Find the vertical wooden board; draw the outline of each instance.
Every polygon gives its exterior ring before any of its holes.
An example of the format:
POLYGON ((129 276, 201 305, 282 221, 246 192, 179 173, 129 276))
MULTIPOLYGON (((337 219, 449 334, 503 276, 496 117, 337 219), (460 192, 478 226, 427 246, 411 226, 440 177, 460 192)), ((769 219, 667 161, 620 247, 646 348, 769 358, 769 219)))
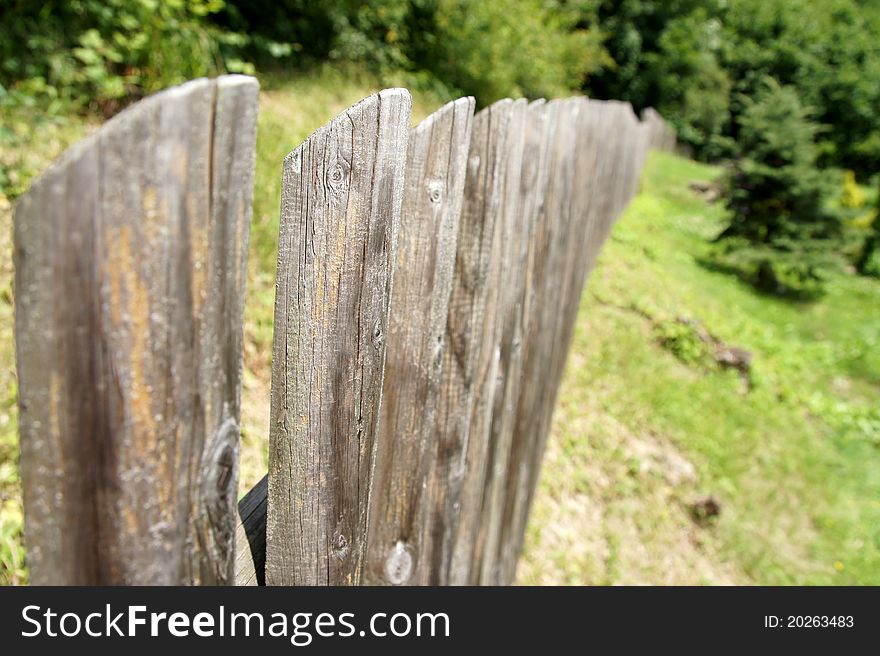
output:
POLYGON ((564 339, 567 329, 568 318, 565 311, 573 294, 571 273, 575 259, 580 257, 578 233, 582 221, 576 202, 577 192, 586 183, 579 175, 577 164, 579 157, 579 132, 578 117, 582 108, 581 99, 565 99, 560 108, 560 127, 556 145, 558 162, 552 191, 549 218, 555 223, 553 247, 549 255, 552 272, 544 291, 546 320, 543 338, 548 342, 544 367, 544 383, 538 414, 539 421, 533 444, 532 466, 529 489, 533 489, 536 483, 560 379, 567 349, 564 339))
POLYGON ((621 114, 616 103, 605 101, 591 101, 588 110, 592 117, 592 130, 597 135, 600 151, 600 155, 597 164, 597 176, 601 193, 597 196, 595 206, 595 225, 589 240, 587 250, 587 266, 592 268, 599 250, 619 212, 621 204, 622 170, 624 159, 625 138, 620 125, 621 114))
POLYGON ((226 583, 232 577, 235 461, 209 450, 219 439, 237 454, 238 404, 230 405, 229 426, 213 426, 198 389, 200 376, 229 377, 223 389, 235 397, 242 348, 218 342, 241 328, 241 315, 212 314, 210 306, 241 307, 243 289, 218 286, 207 295, 200 272, 210 269, 222 277, 231 264, 206 248, 219 231, 235 231, 244 236, 233 247, 236 262, 244 262, 250 213, 251 177, 229 179, 229 192, 241 197, 240 210, 215 215, 212 208, 212 179, 227 167, 253 167, 257 86, 254 79, 222 79, 218 81, 198 80, 150 97, 117 116, 50 170, 24 198, 16 213, 16 268, 19 287, 16 327, 22 420, 22 469, 31 571, 34 582, 135 584, 226 583), (214 143, 217 101, 223 87, 234 87, 242 109, 224 120, 235 123, 239 148, 233 158, 213 153, 223 151, 222 139, 214 143), (203 315, 237 324, 204 326, 203 315), (225 350, 227 358, 214 364, 209 352, 225 350))
POLYGON ((14 220, 16 305, 15 322, 21 459, 20 463, 25 515, 27 558, 32 584, 82 584, 110 582, 104 571, 102 546, 96 531, 108 504, 99 496, 100 472, 106 469, 98 445, 105 432, 96 382, 99 351, 91 345, 91 336, 97 334, 97 299, 93 258, 99 158, 94 138, 75 146, 35 182, 17 204, 14 220), (68 295, 67 284, 77 293, 68 295))
POLYGON ((592 208, 603 189, 599 185, 601 168, 599 161, 604 143, 601 136, 594 129, 589 100, 581 99, 579 110, 574 118, 576 135, 576 156, 575 163, 576 179, 580 181, 573 190, 572 209, 574 220, 574 231, 570 242, 568 272, 568 289, 562 311, 562 335, 559 341, 561 359, 557 366, 559 378, 556 383, 560 383, 576 321, 585 280, 592 265, 589 255, 589 244, 595 232, 597 222, 592 208))
POLYGON ((478 490, 473 478, 481 476, 485 445, 473 438, 472 419, 477 413, 478 391, 494 382, 493 355, 485 345, 494 339, 494 302, 492 292, 497 290, 498 265, 500 258, 498 246, 500 191, 498 169, 503 167, 503 140, 505 132, 497 126, 506 123, 512 101, 506 100, 495 104, 474 115, 468 153, 463 203, 460 218, 452 286, 448 310, 434 432, 434 461, 426 481, 427 496, 432 502, 426 505, 422 532, 431 543, 429 584, 468 582, 474 528, 465 518, 476 518, 479 509, 478 490))
MULTIPOLYGON (((511 108, 507 129, 505 177, 502 181, 503 205, 501 209, 501 255, 497 317, 498 325, 494 347, 498 354, 498 366, 488 426, 486 471, 483 485, 480 530, 474 561, 474 577, 478 573, 482 583, 500 583, 499 557, 504 503, 512 441, 514 408, 519 389, 522 363, 523 313, 528 257, 528 240, 533 222, 529 207, 533 203, 532 190, 523 188, 523 166, 528 124, 533 117, 525 100, 518 100, 511 108)), ((530 184, 537 177, 530 172, 530 184)))
POLYGON ((432 534, 424 529, 425 519, 446 489, 427 488, 427 478, 436 461, 435 424, 449 301, 452 283, 474 102, 470 96, 447 104, 411 130, 407 154, 406 178, 393 283, 394 291, 390 314, 381 409, 379 419, 375 469, 372 486, 366 578, 372 584, 426 584, 435 578, 432 534))
MULTIPOLYGON (((581 142, 577 148, 587 156, 579 164, 580 175, 594 181, 593 190, 581 190, 581 201, 575 200, 576 204, 590 206, 595 201, 602 200, 598 206, 598 216, 591 216, 587 226, 578 227, 570 242, 576 248, 569 251, 567 271, 568 283, 563 286, 562 318, 559 324, 554 342, 556 346, 551 362, 549 377, 554 388, 550 393, 550 402, 546 405, 533 460, 537 465, 532 471, 533 478, 527 489, 533 494, 552 418, 552 411, 572 337, 580 298, 586 277, 593 266, 598 250, 608 233, 611 225, 625 206, 634 191, 637 151, 637 135, 634 118, 628 104, 607 101, 604 105, 604 119, 597 124, 592 119, 588 110, 583 113, 578 131, 581 142), (592 147, 582 142, 586 139, 592 142, 592 147)), ((526 507, 532 502, 530 497, 526 507)))
POLYGON ((192 472, 200 485, 192 512, 195 519, 195 542, 211 555, 198 561, 200 583, 234 583, 234 534, 237 523, 237 506, 244 309, 247 278, 247 258, 252 206, 257 120, 258 86, 253 78, 236 75, 217 79, 211 157, 211 181, 210 222, 205 235, 194 229, 191 235, 193 303, 199 337, 198 392, 203 409, 205 442, 200 470, 192 472), (196 253, 205 248, 204 259, 198 259, 196 253))
POLYGON ((607 136, 603 157, 607 159, 609 165, 605 182, 606 196, 602 212, 601 223, 603 230, 608 228, 618 214, 621 202, 626 155, 624 151, 625 139, 622 123, 622 116, 619 104, 615 101, 602 101, 602 129, 607 136))
POLYGON ((485 141, 471 142, 471 163, 482 161, 481 177, 468 178, 468 186, 473 179, 473 196, 466 185, 466 211, 472 213, 477 221, 479 213, 483 213, 483 222, 493 226, 491 249, 485 272, 485 294, 481 329, 475 336, 478 341, 478 361, 484 366, 471 381, 471 409, 465 416, 468 423, 466 447, 463 451, 464 460, 454 497, 458 502, 452 508, 455 525, 447 582, 453 584, 474 584, 479 582, 482 550, 488 534, 482 520, 487 478, 493 469, 492 420, 503 365, 501 344, 504 296, 512 251, 517 236, 511 234, 511 228, 517 220, 519 183, 523 142, 523 128, 527 106, 526 100, 511 101, 498 101, 484 111, 485 141), (468 203, 481 197, 483 202, 468 203))
POLYGON ((641 115, 641 119, 648 129, 648 148, 670 152, 674 152, 676 147, 676 137, 675 132, 666 120, 655 110, 649 107, 644 109, 641 115))
POLYGON ((363 576, 368 509, 382 381, 393 263, 402 199, 411 98, 404 89, 388 89, 366 99, 324 126, 284 160, 273 351, 266 573, 266 584, 360 584, 363 576))
POLYGON ((631 180, 634 168, 634 154, 635 119, 629 103, 617 101, 608 101, 613 109, 618 155, 617 160, 618 168, 615 177, 615 184, 616 196, 611 224, 619 218, 629 199, 631 191, 631 180))
POLYGON ((640 123, 629 102, 622 102, 621 107, 621 118, 626 146, 626 165, 624 190, 620 212, 625 208, 636 192, 640 167, 641 148, 640 135, 640 123))
POLYGON ((606 105, 603 101, 588 100, 580 120, 579 134, 586 143, 581 149, 592 157, 592 164, 587 164, 590 168, 590 190, 584 201, 587 214, 588 228, 582 252, 580 277, 582 286, 594 265, 596 253, 603 240, 605 217, 610 211, 611 187, 610 180, 615 163, 613 154, 610 154, 611 142, 615 137, 604 121, 606 105))
MULTIPOLYGON (((589 244, 595 233, 599 223, 590 209, 604 189, 600 185, 599 160, 606 155, 604 148, 607 143, 594 131, 590 130, 589 103, 581 98, 576 112, 571 118, 576 134, 575 179, 579 181, 574 187, 572 193, 568 239, 560 285, 559 318, 553 342, 554 346, 550 367, 548 398, 539 430, 533 458, 535 463, 528 488, 530 496, 525 505, 529 506, 538 478, 560 385, 570 348, 586 277, 592 266, 589 244)), ((521 547, 523 534, 519 533, 519 543, 511 551, 518 551, 521 547)))
POLYGON ((608 163, 606 171, 605 185, 607 190, 600 221, 599 241, 595 244, 597 251, 600 246, 618 213, 620 180, 621 176, 623 140, 620 133, 619 114, 614 103, 609 101, 603 101, 603 108, 604 112, 602 130, 609 136, 606 143, 604 155, 608 163))
MULTIPOLYGON (((528 320, 526 357, 523 366, 523 384, 517 401, 512 454, 516 459, 513 470, 517 479, 511 489, 518 490, 518 496, 506 502, 510 509, 504 511, 514 517, 513 528, 508 528, 507 538, 502 541, 502 548, 517 544, 517 536, 523 530, 539 466, 547 416, 551 414, 555 397, 555 363, 558 337, 561 328, 560 305, 565 297, 566 273, 569 259, 567 254, 573 232, 572 200, 574 188, 579 182, 575 177, 577 135, 574 118, 579 110, 578 99, 552 101, 547 104, 548 122, 554 127, 547 146, 547 177, 536 237, 541 249, 538 255, 539 264, 532 273, 535 298, 528 320)), ((510 582, 515 556, 510 553, 502 554, 497 574, 499 582, 510 582)), ((490 578, 480 582, 496 582, 490 578)))
POLYGON ((529 106, 520 188, 521 206, 528 229, 524 287, 523 292, 521 351, 518 378, 518 387, 512 410, 511 439, 506 488, 501 526, 501 567, 500 580, 511 582, 518 554, 516 537, 525 527, 525 502, 530 468, 531 434, 523 429, 542 386, 537 381, 541 343, 538 339, 541 315, 537 311, 543 299, 541 292, 546 264, 546 251, 550 235, 550 223, 544 219, 544 202, 556 127, 556 110, 559 104, 536 101, 529 106))

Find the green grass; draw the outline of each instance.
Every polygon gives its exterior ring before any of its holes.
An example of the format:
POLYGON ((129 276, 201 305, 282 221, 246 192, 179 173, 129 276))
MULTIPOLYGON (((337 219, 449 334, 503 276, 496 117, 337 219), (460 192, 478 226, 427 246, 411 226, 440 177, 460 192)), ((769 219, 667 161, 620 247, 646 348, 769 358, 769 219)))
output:
MULTIPOLYGON (((818 303, 796 305, 758 296, 731 277, 704 269, 697 262, 723 219, 719 207, 705 205, 686 187, 691 180, 710 180, 718 170, 666 155, 651 155, 640 194, 614 229, 585 294, 520 573, 524 583, 739 583, 880 583, 880 418, 875 407, 880 380, 877 309, 880 304, 880 282, 839 273, 830 280, 829 293, 818 303), (659 344, 660 329, 679 316, 700 320, 716 337, 754 352, 753 388, 746 393, 738 375, 709 368, 698 358, 678 358, 659 344), (722 503, 720 516, 707 527, 698 526, 687 512, 690 502, 710 494, 722 503)), ((266 471, 271 341, 282 158, 319 126, 373 90, 406 83, 401 79, 377 79, 358 70, 326 67, 302 77, 262 79, 246 322, 241 490, 249 489, 266 471)), ((0 269, 0 354, 0 583, 25 583, 17 457, 16 391, 12 341, 11 256, 0 269)), ((29 113, 0 111, 0 248, 10 255, 11 202, 58 153, 95 125, 76 116, 36 120, 29 113)), ((443 102, 444 97, 416 92, 413 120, 420 120, 443 102)))
POLYGON ((720 171, 666 154, 652 153, 643 177, 642 190, 615 227, 584 295, 529 534, 520 581, 531 582, 835 584, 880 583, 880 358, 880 283, 840 271, 832 274, 825 297, 813 304, 794 304, 758 294, 734 278, 700 266, 709 239, 720 230, 724 210, 704 203, 687 188, 690 181, 714 179, 720 171), (661 347, 657 329, 680 317, 699 321, 716 337, 753 353, 752 387, 749 391, 737 374, 706 366, 661 347), (705 528, 690 519, 689 504, 707 494, 721 502, 721 513, 705 528), (589 550, 577 548, 579 540, 593 545, 589 550))

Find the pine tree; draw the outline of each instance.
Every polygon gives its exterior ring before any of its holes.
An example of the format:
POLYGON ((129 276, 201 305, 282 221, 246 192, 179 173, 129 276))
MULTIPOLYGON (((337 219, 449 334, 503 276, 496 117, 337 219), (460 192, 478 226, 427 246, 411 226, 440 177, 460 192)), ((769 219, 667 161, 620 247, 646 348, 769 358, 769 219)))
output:
POLYGON ((821 288, 822 270, 829 264, 834 239, 841 235, 841 219, 828 209, 825 200, 828 188, 823 175, 816 166, 817 152, 816 137, 821 128, 810 119, 809 109, 803 106, 795 90, 768 78, 754 99, 744 99, 745 108, 738 122, 737 144, 741 155, 735 162, 726 179, 725 200, 730 213, 730 222, 716 240, 722 243, 718 255, 726 267, 735 269, 763 290, 778 293, 810 294, 821 288))

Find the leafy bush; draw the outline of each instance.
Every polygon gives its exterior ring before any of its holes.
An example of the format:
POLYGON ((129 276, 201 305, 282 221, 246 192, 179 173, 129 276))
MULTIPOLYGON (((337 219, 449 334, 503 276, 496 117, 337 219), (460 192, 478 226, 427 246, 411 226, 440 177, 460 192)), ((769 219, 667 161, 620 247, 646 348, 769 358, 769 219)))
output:
MULTIPOLYGON (((869 232, 860 251, 856 266, 857 270, 864 275, 880 278, 880 217, 880 192, 878 192, 877 203, 877 210, 875 210, 871 223, 867 227, 869 232)), ((880 183, 880 176, 878 176, 878 183, 880 183)))
POLYGON ((559 0, 500 0, 492 3, 478 0, 380 0, 368 3, 346 0, 311 3, 304 0, 257 1, 227 0, 226 8, 213 18, 222 28, 247 35, 246 55, 263 64, 295 65, 328 59, 364 62, 379 71, 406 71, 428 84, 436 84, 449 94, 473 94, 482 105, 506 96, 550 96, 568 93, 584 84, 587 75, 607 63, 599 30, 586 28, 583 17, 593 9, 590 0, 567 2, 559 0))
POLYGON ((207 26, 204 17, 222 8, 223 0, 52 0, 42 3, 14 0, 0 9, 0 85, 11 91, 6 100, 48 99, 100 110, 106 114, 113 113, 122 105, 145 94, 199 76, 214 74, 225 69, 248 70, 246 65, 231 57, 225 61, 220 50, 226 36, 207 26))
POLYGON ((737 160, 728 174, 725 185, 725 200, 730 213, 730 222, 717 239, 728 242, 714 253, 718 265, 735 271, 764 291, 783 294, 812 295, 821 289, 822 271, 828 264, 833 240, 841 235, 841 218, 829 209, 826 200, 829 191, 826 177, 816 167, 817 150, 814 139, 821 128, 810 120, 810 113, 801 103, 795 90, 768 77, 754 99, 746 98, 739 124, 738 144, 744 155, 737 160))
POLYGON ((667 350, 685 364, 706 367, 714 364, 713 351, 711 345, 701 335, 698 325, 694 321, 678 318, 659 321, 655 324, 653 330, 655 339, 667 350))
POLYGON ((538 0, 483 2, 468 0, 438 0, 435 18, 434 48, 420 47, 416 62, 456 89, 475 96, 481 105, 508 96, 548 97, 567 93, 583 85, 588 74, 596 71, 606 60, 598 31, 579 28, 580 11, 561 2, 545 2, 538 0))
POLYGON ((794 300, 805 301, 814 300, 823 294, 827 271, 837 263, 833 256, 819 248, 807 251, 804 244, 791 243, 789 247, 777 242, 773 247, 757 245, 741 238, 727 238, 713 245, 703 263, 709 268, 734 275, 761 292, 794 300))
POLYGON ((600 0, 595 21, 608 37, 604 43, 613 63, 588 81, 586 92, 597 97, 629 100, 638 111, 651 105, 676 123, 680 140, 691 145, 696 157, 710 160, 731 155, 732 139, 736 140, 738 119, 745 107, 740 98, 756 96, 767 76, 795 88, 806 104, 815 108, 817 120, 834 128, 819 134, 819 164, 854 170, 862 180, 880 169, 880 122, 876 119, 880 102, 880 54, 876 36, 880 27, 880 3, 855 0, 700 0, 600 0))
POLYGON ((861 187, 857 183, 855 175, 853 171, 845 171, 843 178, 843 187, 841 195, 841 204, 844 208, 856 210, 862 208, 865 203, 865 194, 861 187))

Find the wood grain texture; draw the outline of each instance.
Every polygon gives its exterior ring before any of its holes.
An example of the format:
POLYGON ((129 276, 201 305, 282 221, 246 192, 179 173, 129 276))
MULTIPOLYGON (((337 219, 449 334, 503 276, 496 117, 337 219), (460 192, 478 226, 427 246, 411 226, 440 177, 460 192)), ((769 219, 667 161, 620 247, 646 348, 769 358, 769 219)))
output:
POLYGON ((599 249, 613 223, 636 190, 638 176, 644 159, 639 150, 642 138, 630 107, 622 103, 574 99, 558 103, 558 132, 574 127, 574 134, 568 138, 553 139, 556 165, 551 167, 546 216, 541 219, 555 224, 557 233, 564 236, 563 242, 555 239, 545 253, 549 273, 545 273, 542 302, 547 305, 536 313, 537 332, 529 332, 538 343, 536 360, 528 360, 526 378, 532 378, 532 363, 543 364, 545 385, 539 389, 534 383, 521 395, 511 470, 514 484, 508 486, 505 526, 509 528, 503 539, 501 574, 494 582, 507 583, 514 581, 516 560, 521 551, 526 522, 536 487, 561 380, 571 343, 583 288, 599 249), (567 192, 565 180, 569 164, 558 165, 560 156, 563 162, 570 160, 575 182, 567 192), (549 332, 552 348, 540 344, 547 338, 543 331, 549 332), (556 320, 545 311, 547 307, 555 308, 556 320), (565 144, 574 144, 574 153, 566 153, 565 144), (567 103, 569 118, 564 118, 567 103))
POLYGON ((431 583, 438 584, 469 582, 481 506, 492 393, 497 371, 497 357, 494 347, 497 331, 496 310, 500 271, 502 214, 505 195, 502 182, 505 178, 508 130, 513 101, 505 99, 475 115, 471 135, 452 289, 450 298, 436 420, 435 461, 427 482, 428 493, 434 502, 425 519, 425 534, 432 536, 433 547, 431 583))
POLYGON ((522 378, 522 347, 524 320, 523 314, 529 239, 532 220, 527 207, 533 201, 523 189, 523 167, 527 128, 532 118, 526 101, 518 100, 511 107, 506 129, 507 134, 501 183, 502 203, 500 209, 500 264, 497 295, 495 340, 492 347, 497 355, 497 367, 490 407, 485 408, 488 415, 488 430, 485 435, 477 434, 477 439, 486 440, 486 462, 481 501, 478 538, 473 556, 472 581, 497 581, 504 506, 516 403, 522 378))
POLYGON ((393 265, 403 191, 411 100, 405 89, 390 89, 365 99, 316 132, 284 161, 273 352, 266 574, 267 584, 360 584, 363 576, 368 510, 381 393, 393 265))
POLYGON ((382 398, 371 500, 366 581, 376 584, 427 584, 437 578, 433 556, 434 541, 425 519, 439 502, 445 488, 428 487, 427 480, 436 460, 435 423, 450 292, 452 284, 474 102, 469 96, 447 104, 410 131, 407 159, 406 178, 396 256, 382 398))
POLYGON ((546 218, 544 207, 551 161, 555 152, 553 146, 558 125, 558 103, 549 104, 544 101, 536 101, 530 105, 526 130, 520 186, 521 206, 528 229, 527 240, 527 256, 524 268, 521 350, 516 395, 511 414, 512 421, 504 503, 501 513, 501 531, 499 552, 493 555, 499 562, 496 574, 501 581, 511 581, 518 553, 519 536, 524 532, 526 522, 525 501, 530 493, 526 486, 530 483, 532 433, 525 429, 542 387, 533 381, 541 374, 541 308, 544 302, 543 287, 547 269, 546 250, 553 226, 546 218))
POLYGON ((238 454, 242 318, 256 125, 257 83, 253 78, 230 76, 213 80, 197 80, 145 99, 111 120, 93 136, 73 148, 41 177, 21 200, 15 214, 16 326, 23 481, 29 566, 33 583, 82 584, 207 584, 232 582, 238 454))
POLYGON ((576 219, 572 212, 572 197, 575 187, 579 182, 575 165, 577 150, 577 134, 575 118, 581 100, 551 100, 545 107, 547 126, 545 134, 547 152, 544 156, 546 175, 534 235, 532 266, 526 284, 533 301, 527 318, 520 390, 515 409, 509 468, 512 479, 506 486, 507 493, 500 514, 512 518, 492 558, 494 567, 482 569, 481 584, 511 583, 510 561, 515 562, 517 554, 509 553, 518 543, 512 536, 524 532, 528 503, 531 497, 540 464, 538 453, 545 434, 546 416, 551 413, 555 399, 556 363, 563 302, 566 297, 566 280, 567 249, 571 247, 572 225, 576 219))

